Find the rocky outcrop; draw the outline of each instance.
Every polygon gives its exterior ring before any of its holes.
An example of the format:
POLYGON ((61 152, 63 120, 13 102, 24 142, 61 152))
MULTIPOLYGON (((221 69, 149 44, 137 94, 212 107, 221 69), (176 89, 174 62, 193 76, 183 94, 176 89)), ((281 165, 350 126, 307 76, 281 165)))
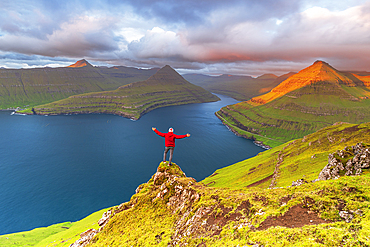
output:
MULTIPOLYGON (((275 196, 260 195, 254 191, 249 195, 235 191, 224 191, 220 189, 207 187, 194 179, 186 176, 184 172, 175 164, 171 166, 161 163, 156 172, 148 182, 138 186, 131 200, 111 209, 104 213, 98 223, 100 227, 98 230, 90 229, 82 233, 79 238, 71 247, 92 246, 109 246, 113 238, 116 244, 134 243, 136 240, 142 243, 153 243, 168 247, 181 246, 212 246, 213 241, 224 238, 226 234, 236 233, 225 237, 240 237, 239 233, 262 231, 271 227, 279 226, 289 228, 295 228, 310 225, 324 224, 334 222, 330 219, 321 218, 320 213, 317 209, 321 202, 309 197, 301 197, 300 192, 295 195, 289 195, 279 198, 280 204, 275 206, 275 196), (133 236, 125 235, 128 226, 130 232, 138 227, 152 232, 147 236, 133 236), (270 209, 279 210, 280 214, 271 214, 270 209), (151 223, 160 219, 167 223, 159 224, 151 223), (153 213, 147 214, 148 210, 153 213)), ((338 198, 338 201, 332 201, 328 208, 336 213, 337 217, 334 221, 341 219, 348 223, 363 215, 360 209, 348 207, 345 200, 338 198)), ((367 149, 359 144, 352 148, 360 158, 367 149)), ((247 246, 263 246, 259 241, 251 239, 247 246)), ((301 178, 292 186, 297 186, 308 182, 301 178)), ((343 190, 350 192, 356 192, 355 187, 344 187, 343 190)), ((278 162, 282 162, 283 158, 281 153, 278 162)), ((345 158, 346 152, 338 152, 345 158)), ((349 156, 351 160, 357 160, 349 156)))
POLYGON ((90 243, 91 239, 98 233, 98 231, 94 229, 90 229, 80 234, 80 239, 79 239, 74 243, 69 246, 71 247, 83 247, 90 243))
POLYGON ((335 153, 329 154, 328 163, 320 173, 318 179, 319 180, 337 179, 341 176, 361 175, 362 169, 366 169, 370 167, 370 150, 369 146, 359 143, 354 146, 350 147, 346 147, 342 150, 338 151, 335 153))

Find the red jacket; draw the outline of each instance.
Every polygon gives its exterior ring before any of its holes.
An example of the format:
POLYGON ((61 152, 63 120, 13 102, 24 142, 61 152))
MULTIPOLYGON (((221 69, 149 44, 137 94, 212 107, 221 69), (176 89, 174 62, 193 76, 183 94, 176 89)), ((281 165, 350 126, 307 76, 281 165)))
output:
POLYGON ((155 128, 154 132, 160 136, 165 138, 165 146, 168 147, 175 147, 175 139, 181 139, 187 137, 187 135, 177 135, 172 132, 164 133, 160 132, 156 129, 155 128))

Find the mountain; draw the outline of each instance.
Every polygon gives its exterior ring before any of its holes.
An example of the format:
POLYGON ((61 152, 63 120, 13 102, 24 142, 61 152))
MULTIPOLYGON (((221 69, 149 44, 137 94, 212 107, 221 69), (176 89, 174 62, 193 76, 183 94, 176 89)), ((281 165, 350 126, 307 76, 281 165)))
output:
POLYGON ((209 76, 198 74, 185 74, 184 77, 186 79, 190 82, 194 84, 202 87, 211 92, 228 96, 241 101, 248 100, 256 96, 260 95, 269 91, 280 83, 282 78, 286 79, 284 76, 278 77, 272 74, 267 74, 254 78, 250 76, 245 76, 231 75, 225 74, 218 76, 209 76))
POLYGON ((302 138, 261 153, 257 156, 216 171, 209 177, 199 182, 185 174, 177 164, 169 166, 161 162, 156 172, 147 182, 138 186, 130 201, 95 213, 78 222, 68 222, 24 232, 0 236, 0 245, 9 246, 24 246, 32 241, 37 246, 93 246, 247 246, 369 246, 370 216, 369 204, 370 190, 370 172, 368 167, 370 159, 369 144, 359 144, 359 142, 368 141, 370 137, 370 122, 362 125, 338 123, 302 138), (317 181, 321 173, 331 163, 349 167, 350 162, 367 166, 361 169, 360 175, 348 176, 339 170, 339 178, 317 181))
MULTIPOLYGON (((97 92, 71 96, 69 98, 44 105, 41 105, 33 108, 33 113, 42 115, 69 114, 104 113, 114 114, 133 119, 139 119, 143 114, 160 107, 193 103, 201 103, 215 101, 219 100, 219 98, 200 87, 192 84, 187 81, 173 69, 167 65, 160 69, 156 73, 146 80, 132 83, 121 87, 112 91, 97 92)), ((31 113, 30 109, 26 111, 31 113)))
POLYGON ((84 59, 80 60, 73 64, 69 66, 66 67, 73 68, 89 67, 91 68, 93 67, 89 62, 84 59))
POLYGON ((272 147, 279 145, 288 141, 302 137, 337 122, 362 123, 370 121, 370 113, 369 109, 370 105, 370 89, 368 88, 365 80, 361 80, 355 74, 346 72, 341 72, 324 62, 320 61, 316 61, 313 65, 289 77, 273 89, 268 93, 251 99, 251 100, 222 108, 217 114, 220 119, 236 133, 245 137, 262 142, 272 147))
POLYGON ((256 97, 250 100, 253 103, 260 104, 264 104, 284 95, 290 92, 303 87, 323 81, 340 85, 352 86, 353 87, 359 84, 364 84, 357 80, 353 80, 349 78, 331 66, 327 63, 322 61, 316 61, 314 64, 302 70, 298 73, 291 76, 287 79, 274 88, 270 92, 259 97, 256 97))
POLYGON ((0 109, 15 108, 19 107, 23 108, 28 105, 33 106, 47 103, 66 98, 70 96, 83 93, 103 91, 116 89, 121 86, 137 81, 145 80, 155 73, 158 69, 145 70, 120 66, 121 67, 109 68, 92 67, 86 60, 81 60, 76 63, 74 67, 56 68, 15 69, 0 69, 0 109), (82 67, 76 67, 83 64, 87 64, 82 67))

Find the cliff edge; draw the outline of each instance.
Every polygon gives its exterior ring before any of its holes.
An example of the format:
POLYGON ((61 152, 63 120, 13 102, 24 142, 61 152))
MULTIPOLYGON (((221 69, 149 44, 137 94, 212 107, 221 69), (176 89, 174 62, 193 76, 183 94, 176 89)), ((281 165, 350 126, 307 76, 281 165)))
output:
POLYGON ((177 164, 169 167, 160 162, 157 171, 148 182, 139 186, 130 201, 108 210, 99 221, 100 229, 90 229, 81 234, 81 238, 71 245, 72 247, 81 246, 195 246, 271 246, 295 246, 302 243, 309 244, 321 243, 326 246, 330 243, 336 246, 353 240, 359 243, 368 243, 367 236, 369 222, 367 204, 362 198, 368 197, 365 187, 370 188, 370 181, 366 180, 359 184, 360 176, 346 177, 336 180, 324 181, 285 188, 261 190, 252 188, 237 190, 222 188, 212 188, 187 177, 177 164), (337 229, 337 235, 333 236, 332 229, 337 229))

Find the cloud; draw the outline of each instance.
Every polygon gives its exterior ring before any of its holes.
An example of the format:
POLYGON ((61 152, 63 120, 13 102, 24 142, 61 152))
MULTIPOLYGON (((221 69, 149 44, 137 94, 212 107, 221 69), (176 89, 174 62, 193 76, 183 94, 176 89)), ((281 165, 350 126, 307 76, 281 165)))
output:
POLYGON ((30 55, 33 54, 53 57, 58 56, 72 57, 87 56, 92 56, 96 53, 98 55, 102 53, 110 52, 118 49, 118 43, 122 41, 122 39, 115 37, 114 34, 109 27, 114 26, 114 20, 83 16, 81 16, 67 22, 61 24, 59 28, 52 33, 47 35, 43 39, 33 36, 11 34, 7 34, 0 37, 0 45, 3 51, 8 51, 26 54, 30 55))
POLYGON ((52 58, 59 59, 63 63, 63 59, 78 59, 83 58, 104 63, 142 67, 162 66, 168 64, 178 69, 206 71, 210 73, 225 72, 225 69, 243 74, 267 71, 278 73, 289 72, 309 65, 319 58, 341 69, 357 68, 363 70, 368 70, 370 47, 370 3, 366 1, 327 1, 305 0, 296 1, 284 0, 229 0, 190 0, 178 1, 156 0, 77 0, 54 1, 40 0, 30 1, 14 0, 0 3, 0 50, 9 54, 14 53, 22 61, 32 61, 19 57, 23 54, 29 58, 45 59, 46 63, 52 58))

